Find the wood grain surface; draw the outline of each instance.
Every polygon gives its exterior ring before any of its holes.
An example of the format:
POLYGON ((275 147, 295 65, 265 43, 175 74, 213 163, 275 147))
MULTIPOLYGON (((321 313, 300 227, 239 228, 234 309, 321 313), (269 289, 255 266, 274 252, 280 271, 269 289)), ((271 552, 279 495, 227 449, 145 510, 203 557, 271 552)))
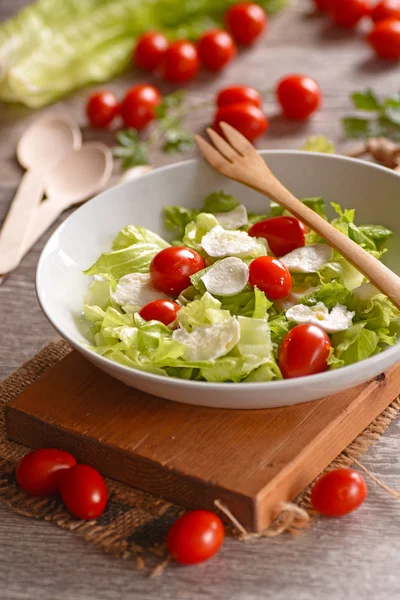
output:
MULTIPOLYGON (((223 550, 213 561, 197 567, 168 569, 161 579, 148 580, 135 571, 133 564, 103 556, 75 537, 49 524, 25 519, 0 507, 0 600, 7 600, 194 600, 315 600, 398 600, 400 593, 398 558, 400 554, 399 503, 370 483, 368 501, 355 513, 339 520, 319 519, 308 532, 297 538, 284 537, 246 544, 228 540, 223 550)), ((278 114, 272 98, 265 103, 272 124, 268 134, 258 145, 267 148, 298 148, 309 134, 328 134, 343 148, 339 118, 350 111, 348 96, 351 90, 371 86, 381 93, 393 93, 399 88, 399 68, 397 64, 387 64, 373 58, 362 38, 363 33, 353 34, 330 28, 322 18, 309 15, 310 0, 292 0, 292 7, 271 21, 269 35, 261 45, 241 55, 222 77, 214 77, 204 74, 188 88, 191 101, 207 99, 225 83, 246 83, 263 89, 272 87, 277 78, 287 72, 305 72, 317 78, 325 92, 324 109, 307 125, 286 122, 278 114)), ((56 334, 40 311, 34 291, 34 275, 39 254, 49 233, 35 247, 17 270, 0 286, 0 378, 5 377, 56 334)), ((22 173, 15 159, 15 147, 21 132, 38 115, 24 108, 0 106, 0 222, 5 215, 22 173)), ((395 422, 362 462, 392 487, 400 489, 399 424, 395 422)), ((42 111, 72 114, 85 126, 82 107, 86 92, 81 91, 42 111)), ((200 132, 211 116, 211 110, 205 109, 190 115, 188 122, 194 131, 200 132)), ((27 0, 0 0, 0 21, 14 14, 27 0)), ((130 73, 108 84, 111 89, 119 93, 137 79, 130 73)), ((84 127, 85 139, 100 139, 111 144, 112 134, 95 133, 84 127)), ((153 157, 155 166, 183 158, 158 154, 153 157)))

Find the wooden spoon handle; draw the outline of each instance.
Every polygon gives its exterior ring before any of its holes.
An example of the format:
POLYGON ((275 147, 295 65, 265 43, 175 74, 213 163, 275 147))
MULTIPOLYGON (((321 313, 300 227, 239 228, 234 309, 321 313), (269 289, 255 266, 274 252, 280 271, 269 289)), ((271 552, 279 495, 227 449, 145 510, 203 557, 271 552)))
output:
POLYGON ((22 254, 25 255, 35 244, 40 238, 52 225, 68 206, 67 203, 64 207, 59 201, 48 198, 47 197, 37 209, 34 217, 30 224, 25 241, 22 254))

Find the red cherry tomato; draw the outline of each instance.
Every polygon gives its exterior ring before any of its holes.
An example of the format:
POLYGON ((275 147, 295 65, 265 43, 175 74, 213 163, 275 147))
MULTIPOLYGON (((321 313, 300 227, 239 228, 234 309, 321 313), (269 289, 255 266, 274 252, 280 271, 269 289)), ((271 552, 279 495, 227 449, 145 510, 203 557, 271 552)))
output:
POLYGON ((305 245, 305 235, 307 232, 305 225, 295 217, 283 216, 278 216, 255 223, 248 231, 249 236, 260 237, 267 239, 270 250, 278 257, 283 256, 295 249, 305 245))
POLYGON ((158 89, 153 86, 146 84, 140 84, 129 89, 123 100, 120 111, 125 125, 139 130, 144 129, 155 117, 155 108, 161 103, 162 99, 161 95, 158 89))
POLYGON ((252 287, 256 287, 265 293, 269 299, 274 300, 285 297, 290 293, 292 285, 292 279, 290 273, 285 265, 276 258, 269 256, 262 256, 252 261, 249 266, 249 282, 252 287))
POLYGON ((160 299, 151 302, 147 304, 141 309, 139 313, 141 317, 147 321, 154 320, 159 321, 165 325, 168 325, 173 322, 176 318, 176 314, 181 307, 176 303, 172 301, 164 300, 160 299))
POLYGON ((367 487, 363 476, 355 470, 348 468, 342 468, 330 471, 317 480, 312 489, 311 496, 311 500, 314 507, 318 512, 330 517, 339 517, 347 514, 358 508, 364 501, 367 495, 367 487))
POLYGON ((214 513, 204 510, 196 510, 185 514, 176 521, 169 530, 167 538, 167 545, 168 551, 177 562, 184 565, 194 564, 206 561, 219 551, 224 539, 224 528, 220 518, 214 513))
POLYGON ((199 39, 197 47, 200 60, 206 68, 212 71, 221 71, 236 55, 236 45, 231 35, 226 31, 217 29, 208 31, 199 39))
POLYGON ((220 107, 232 104, 245 103, 254 105, 258 108, 262 108, 262 99, 259 93, 253 88, 245 86, 230 86, 223 89, 218 93, 216 101, 217 106, 220 107))
POLYGON ((67 452, 56 449, 39 449, 31 452, 24 456, 19 462, 16 471, 16 479, 18 484, 23 491, 34 496, 45 496, 54 494, 59 490, 61 478, 67 470, 76 465, 76 461, 72 455, 67 452))
POLYGON ((225 22, 237 42, 244 45, 251 45, 262 33, 266 28, 268 20, 267 15, 263 9, 257 4, 244 2, 236 4, 229 8, 225 16, 225 22))
POLYGON ((158 32, 147 32, 140 37, 135 48, 132 59, 135 66, 147 71, 153 71, 160 66, 165 53, 168 47, 168 40, 164 35, 158 32))
POLYGON ((310 324, 302 324, 295 327, 287 333, 282 342, 279 352, 279 366, 284 378, 289 378, 298 377, 320 373, 328 369, 327 361, 330 351, 331 346, 329 337, 320 327, 310 324))
POLYGON ((327 12, 335 24, 344 28, 354 28, 360 20, 369 14, 371 8, 369 0, 327 0, 327 12))
POLYGON ((386 19, 377 23, 372 31, 367 38, 369 43, 372 47, 377 55, 386 59, 400 59, 400 20, 394 19, 386 19))
POLYGON ((395 19, 400 20, 400 0, 381 0, 372 10, 370 14, 372 20, 376 23, 382 20, 389 19, 395 19))
POLYGON ((253 141, 265 133, 269 125, 267 118, 259 108, 251 104, 242 103, 221 106, 217 111, 214 120, 213 128, 220 132, 219 123, 223 121, 229 124, 236 129, 250 141, 253 141))
POLYGON ((119 109, 119 103, 115 95, 109 91, 100 91, 91 95, 87 101, 86 110, 86 114, 89 121, 92 126, 98 128, 105 128, 110 124, 118 113, 119 109))
POLYGON ((172 82, 185 82, 195 77, 196 76, 200 66, 200 62, 196 46, 187 41, 176 41, 169 46, 164 56, 161 66, 161 72, 165 80, 172 82))
POLYGON ((190 285, 190 276, 199 271, 205 268, 205 261, 196 251, 185 247, 169 247, 164 249, 154 256, 150 266, 150 273, 153 286, 157 289, 167 294, 177 296, 190 285))
POLYGON ((276 89, 277 98, 280 105, 285 116, 290 119, 301 120, 305 120, 320 107, 322 95, 321 90, 317 82, 310 77, 301 75, 289 75, 280 80, 276 89))
POLYGON ((329 0, 313 0, 316 7, 319 11, 325 12, 327 9, 329 0))
POLYGON ((103 513, 107 503, 108 492, 104 479, 100 473, 89 465, 77 465, 66 472, 61 480, 60 487, 61 496, 64 503, 68 510, 78 519, 90 520, 98 517, 103 513))

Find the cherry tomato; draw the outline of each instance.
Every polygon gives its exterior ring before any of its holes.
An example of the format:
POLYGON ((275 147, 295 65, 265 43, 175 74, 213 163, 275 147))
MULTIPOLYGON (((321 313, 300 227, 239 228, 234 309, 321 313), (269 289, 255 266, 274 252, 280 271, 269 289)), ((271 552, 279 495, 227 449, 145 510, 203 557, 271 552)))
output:
POLYGON ((176 41, 169 46, 164 56, 161 66, 161 72, 165 80, 172 82, 184 82, 190 80, 196 76, 200 66, 200 62, 196 46, 187 41, 176 41))
POLYGON ((232 37, 227 31, 215 29, 207 32, 199 39, 197 47, 200 60, 206 68, 212 71, 221 71, 236 55, 236 46, 232 37))
POLYGON ((167 545, 168 551, 176 561, 183 565, 196 564, 207 560, 217 553, 222 545, 224 538, 224 528, 220 518, 215 514, 209 511, 203 510, 196 510, 187 513, 182 516, 173 524, 168 533, 167 540, 167 545))
POLYGON ((161 95, 158 89, 151 85, 145 84, 140 84, 129 89, 123 100, 120 111, 125 125, 139 130, 144 129, 155 117, 155 108, 161 103, 162 99, 161 95))
POLYGON ((260 237, 267 239, 270 250, 278 257, 283 256, 295 249, 305 245, 305 235, 307 232, 305 225, 295 217, 283 216, 278 216, 255 223, 248 231, 249 236, 260 237))
POLYGON ((322 95, 321 90, 317 82, 310 77, 301 75, 289 75, 280 80, 276 89, 277 98, 284 114, 287 118, 297 120, 305 120, 320 107, 322 95))
POLYGON ((292 285, 292 279, 289 271, 285 265, 276 258, 269 256, 262 256, 252 261, 249 266, 249 282, 251 286, 256 287, 265 293, 269 299, 274 300, 285 297, 290 293, 292 285))
POLYGON ((241 103, 222 106, 218 109, 215 116, 213 128, 220 131, 219 123, 222 121, 227 123, 236 129, 250 141, 252 141, 264 134, 268 128, 269 123, 266 117, 260 109, 252 104, 241 103))
POLYGON ((364 501, 367 495, 367 488, 366 483, 362 475, 353 469, 347 468, 343 468, 330 471, 317 480, 312 489, 311 494, 311 500, 314 507, 318 512, 330 517, 339 517, 347 514, 358 508, 364 501))
POLYGON ((110 124, 118 113, 119 109, 119 103, 115 95, 109 91, 100 91, 91 95, 87 101, 86 110, 86 114, 89 121, 92 126, 98 128, 105 128, 110 124))
POLYGON ((157 289, 167 294, 177 296, 190 285, 190 276, 199 271, 205 268, 205 261, 196 251, 185 247, 169 247, 164 249, 154 256, 150 266, 150 273, 153 286, 157 289))
POLYGON ((251 45, 262 33, 266 28, 268 20, 266 12, 257 4, 253 3, 243 2, 234 5, 229 8, 225 16, 225 22, 237 42, 244 45, 251 45))
POLYGON ((45 496, 54 494, 59 490, 61 478, 67 470, 76 465, 76 461, 72 455, 67 452, 56 449, 39 449, 31 452, 24 456, 19 462, 16 471, 16 479, 18 484, 23 491, 34 496, 45 496))
POLYGON ((335 24, 344 28, 354 28, 360 20, 369 14, 371 8, 369 0, 327 0, 327 12, 335 24))
POLYGON ((67 471, 61 480, 60 487, 60 491, 63 502, 69 511, 76 517, 80 519, 90 520, 98 517, 103 513, 107 503, 108 494, 106 485, 103 477, 97 470, 87 465, 77 465, 67 471))
POLYGON ((329 0, 313 0, 316 7, 319 11, 325 12, 327 9, 329 0))
POLYGON ((377 55, 386 59, 400 59, 400 20, 394 19, 386 19, 377 23, 372 31, 367 38, 369 43, 372 47, 377 55))
POLYGON ((320 373, 328 369, 327 361, 331 347, 330 340, 326 332, 316 325, 308 324, 302 324, 295 327, 284 336, 279 352, 279 366, 284 378, 289 378, 298 377, 320 373))
POLYGON ((168 47, 168 40, 164 35, 158 32, 145 32, 139 39, 135 48, 132 59, 134 64, 141 69, 148 71, 153 71, 160 66, 165 53, 168 47))
POLYGON ((218 93, 216 101, 217 106, 220 107, 233 104, 243 103, 252 104, 258 108, 262 108, 262 99, 259 93, 253 88, 245 86, 230 86, 223 89, 218 93))
POLYGON ((147 321, 154 320, 160 321, 162 323, 166 326, 173 322, 176 318, 176 314, 181 307, 176 303, 172 301, 164 300, 160 299, 151 302, 147 304, 141 309, 139 313, 141 317, 147 321))
POLYGON ((372 20, 376 23, 382 20, 393 18, 399 20, 400 18, 400 0, 381 0, 372 10, 370 14, 372 20))

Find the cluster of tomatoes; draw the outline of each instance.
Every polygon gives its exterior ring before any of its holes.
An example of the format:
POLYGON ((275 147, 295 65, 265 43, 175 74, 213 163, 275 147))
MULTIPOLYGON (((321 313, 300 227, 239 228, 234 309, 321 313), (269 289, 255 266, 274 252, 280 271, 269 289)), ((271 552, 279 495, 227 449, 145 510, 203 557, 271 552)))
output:
POLYGON ((400 0, 382 0, 373 7, 370 0, 313 0, 318 9, 324 12, 339 26, 347 28, 354 28, 364 17, 370 17, 373 22, 373 27, 367 36, 367 40, 374 50, 377 55, 386 59, 400 59, 400 0))

